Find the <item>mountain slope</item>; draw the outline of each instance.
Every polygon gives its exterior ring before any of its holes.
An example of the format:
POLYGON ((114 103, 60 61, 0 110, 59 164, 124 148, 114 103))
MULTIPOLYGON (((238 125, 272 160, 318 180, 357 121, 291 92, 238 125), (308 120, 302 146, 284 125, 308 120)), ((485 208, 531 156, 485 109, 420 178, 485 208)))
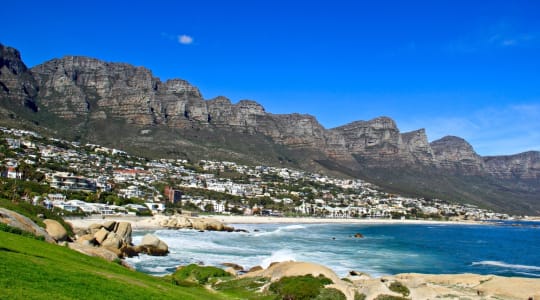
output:
POLYGON ((243 100, 235 104, 225 97, 204 100, 198 89, 184 80, 174 79, 163 82, 153 76, 150 70, 121 63, 110 63, 91 58, 69 56, 48 61, 31 69, 26 68, 17 50, 0 45, 0 82, 4 88, 0 91, 2 124, 29 128, 71 139, 121 148, 141 155, 232 160, 248 163, 291 166, 312 171, 329 172, 365 178, 391 190, 407 194, 442 198, 453 201, 472 202, 499 210, 517 213, 540 214, 540 157, 538 151, 503 157, 480 157, 465 140, 455 137, 447 137, 429 144, 424 129, 402 134, 393 120, 383 116, 369 121, 358 121, 331 129, 325 129, 313 116, 296 114, 278 115, 266 112, 260 104, 249 100, 243 100))

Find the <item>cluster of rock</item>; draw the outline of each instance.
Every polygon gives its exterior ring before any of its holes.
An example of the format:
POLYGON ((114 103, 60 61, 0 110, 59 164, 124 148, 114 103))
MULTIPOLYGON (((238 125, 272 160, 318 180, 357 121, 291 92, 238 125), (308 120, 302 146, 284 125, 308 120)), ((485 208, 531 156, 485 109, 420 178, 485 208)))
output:
POLYGON ((218 220, 211 218, 188 217, 183 215, 172 215, 160 221, 160 226, 167 228, 176 229, 192 229, 202 231, 208 230, 209 231, 225 231, 230 232, 234 231, 234 227, 229 226, 218 220))
POLYGON ((140 245, 134 246, 132 243, 132 228, 130 222, 124 222, 108 221, 102 224, 92 224, 86 229, 79 230, 76 234, 76 238, 74 243, 70 243, 69 247, 80 252, 94 256, 99 256, 109 260, 113 260, 119 258, 136 256, 140 253, 144 253, 149 255, 162 256, 168 254, 168 245, 152 234, 148 234, 143 237, 140 245))

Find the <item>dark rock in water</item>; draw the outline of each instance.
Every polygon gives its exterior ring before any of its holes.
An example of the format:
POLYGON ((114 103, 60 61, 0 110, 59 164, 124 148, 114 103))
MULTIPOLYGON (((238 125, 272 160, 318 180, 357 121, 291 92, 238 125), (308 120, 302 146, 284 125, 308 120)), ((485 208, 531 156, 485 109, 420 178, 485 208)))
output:
POLYGON ((356 233, 354 236, 354 238, 364 238, 364 236, 360 233, 356 233))
POLYGON ((240 232, 249 233, 249 231, 245 229, 237 229, 233 231, 236 232, 240 232))
POLYGON ((254 232, 259 232, 261 230, 255 229, 254 232))

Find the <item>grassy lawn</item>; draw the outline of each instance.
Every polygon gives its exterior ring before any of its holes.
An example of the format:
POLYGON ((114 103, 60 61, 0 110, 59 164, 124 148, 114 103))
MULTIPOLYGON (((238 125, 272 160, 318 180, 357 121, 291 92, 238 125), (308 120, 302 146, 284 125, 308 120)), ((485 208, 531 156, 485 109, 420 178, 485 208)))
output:
POLYGON ((170 280, 159 278, 129 270, 117 264, 108 262, 104 260, 83 255, 69 249, 15 234, 0 232, 0 299, 231 299, 225 295, 210 291, 200 286, 186 287, 174 286, 170 280))

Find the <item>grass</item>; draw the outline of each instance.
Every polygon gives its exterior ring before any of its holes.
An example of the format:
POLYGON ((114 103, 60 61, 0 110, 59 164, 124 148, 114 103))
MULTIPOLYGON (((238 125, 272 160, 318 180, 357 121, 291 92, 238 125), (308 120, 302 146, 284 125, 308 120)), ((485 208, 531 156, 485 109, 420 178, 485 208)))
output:
POLYGON ((70 249, 38 240, 5 225, 0 232, 0 295, 0 299, 158 299, 210 299, 214 300, 227 299, 270 300, 278 299, 301 300, 305 299, 322 300, 344 300, 345 296, 339 290, 323 287, 333 281, 322 276, 314 277, 310 275, 284 278, 271 284, 268 290, 260 291, 270 283, 267 278, 253 278, 235 279, 221 269, 213 267, 190 265, 181 268, 171 275, 163 277, 156 277, 130 270, 116 263, 84 255, 70 249))
POLYGON ((22 200, 15 202, 6 199, 0 198, 0 207, 2 207, 11 210, 29 218, 41 227, 45 228, 45 224, 44 224, 42 219, 37 216, 42 215, 47 219, 52 219, 58 221, 67 231, 68 235, 72 236, 73 234, 71 226, 67 224, 64 220, 53 211, 49 210, 44 207, 40 206, 35 206, 29 203, 22 200))
POLYGON ((97 258, 86 256, 66 248, 19 235, 0 231, 0 286, 0 299, 150 299, 231 299, 228 296, 210 291, 201 286, 183 287, 175 286, 168 280, 129 270, 119 265, 97 258))
POLYGON ((10 226, 4 223, 1 223, 0 221, 0 231, 6 232, 23 236, 36 239, 37 240, 43 241, 46 239, 42 236, 37 236, 29 232, 23 230, 19 228, 10 226))

